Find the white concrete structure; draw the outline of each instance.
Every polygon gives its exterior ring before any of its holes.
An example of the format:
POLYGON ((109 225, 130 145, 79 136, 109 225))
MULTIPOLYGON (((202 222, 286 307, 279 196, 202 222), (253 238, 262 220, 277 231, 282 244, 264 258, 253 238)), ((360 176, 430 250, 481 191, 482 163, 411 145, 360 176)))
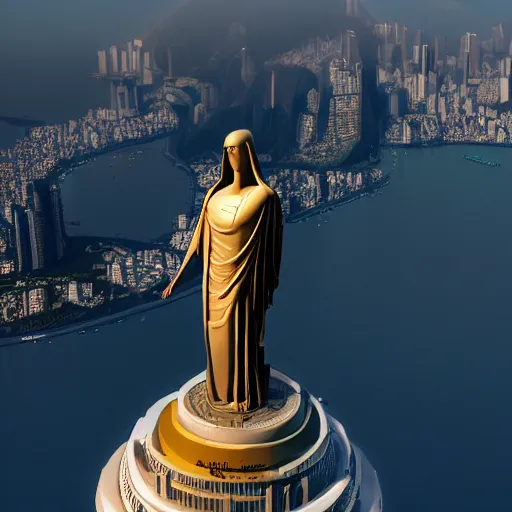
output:
POLYGON ((296 383, 273 369, 270 378, 293 389, 284 401, 282 421, 275 420, 273 413, 264 415, 265 421, 252 423, 248 428, 223 426, 216 428, 203 419, 195 417, 186 406, 187 395, 205 380, 204 372, 191 380, 179 391, 160 400, 137 422, 127 443, 118 448, 102 472, 96 495, 97 512, 171 512, 191 509, 218 512, 260 512, 300 510, 306 512, 343 511, 382 512, 382 498, 377 475, 361 451, 350 443, 341 424, 325 412, 323 406, 296 383), (201 434, 206 447, 222 447, 225 442, 226 454, 235 447, 241 455, 255 449, 267 454, 289 442, 297 441, 299 435, 309 429, 315 436, 305 436, 310 441, 292 444, 298 449, 296 454, 287 452, 287 460, 281 465, 263 468, 231 468, 228 463, 208 467, 200 460, 186 472, 187 464, 177 465, 178 457, 170 457, 162 441, 161 426, 170 407, 176 411, 176 419, 187 438, 201 434))

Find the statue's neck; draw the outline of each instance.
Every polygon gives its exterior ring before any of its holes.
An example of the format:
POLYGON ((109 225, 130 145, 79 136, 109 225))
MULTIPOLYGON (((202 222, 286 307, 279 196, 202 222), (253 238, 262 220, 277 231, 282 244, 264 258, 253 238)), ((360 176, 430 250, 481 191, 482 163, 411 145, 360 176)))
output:
POLYGON ((231 185, 231 193, 235 194, 239 194, 244 188, 253 184, 247 174, 248 173, 234 172, 234 177, 233 181, 231 185), (247 176, 244 179, 243 176, 244 173, 247 176))

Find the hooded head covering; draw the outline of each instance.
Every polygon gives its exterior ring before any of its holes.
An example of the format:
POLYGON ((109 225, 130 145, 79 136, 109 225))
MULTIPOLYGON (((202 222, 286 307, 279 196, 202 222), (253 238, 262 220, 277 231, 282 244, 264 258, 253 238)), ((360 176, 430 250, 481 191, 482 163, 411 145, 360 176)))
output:
POLYGON ((261 170, 255 149, 252 133, 249 130, 241 129, 231 132, 224 141, 220 180, 212 187, 216 191, 225 187, 234 182, 234 171, 230 163, 229 158, 227 153, 227 149, 234 146, 245 149, 249 158, 250 167, 247 171, 251 172, 254 179, 254 185, 263 186, 272 196, 273 190, 264 182, 261 170))

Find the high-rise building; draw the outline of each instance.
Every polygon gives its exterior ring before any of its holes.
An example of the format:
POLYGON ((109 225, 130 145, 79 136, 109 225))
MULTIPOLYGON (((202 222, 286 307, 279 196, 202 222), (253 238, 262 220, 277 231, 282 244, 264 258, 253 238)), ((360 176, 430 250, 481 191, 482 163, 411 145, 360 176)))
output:
POLYGON ((68 286, 68 301, 75 304, 79 302, 79 283, 75 281, 71 281, 68 286))
POLYGON ((403 88, 399 88, 394 90, 389 96, 389 113, 392 117, 396 118, 400 118, 407 114, 407 90, 403 88))
POLYGON ((395 44, 396 40, 397 23, 394 26, 387 23, 382 24, 376 24, 374 28, 374 32, 377 38, 384 44, 391 43, 395 44))
POLYGON ((66 239, 64 224, 62 198, 61 200, 60 186, 57 184, 51 184, 49 187, 49 192, 51 204, 51 228, 53 232, 53 238, 55 245, 55 255, 57 260, 63 259, 66 244, 65 237, 66 239))
POLYGON ((423 45, 422 47, 421 64, 421 74, 423 74, 427 78, 430 70, 429 66, 430 64, 430 53, 428 45, 423 45))
POLYGON ((506 50, 505 45, 505 37, 504 33, 503 24, 501 23, 492 27, 492 42, 493 52, 499 55, 503 54, 506 50))
POLYGON ((119 52, 117 47, 118 46, 112 45, 109 50, 110 55, 111 71, 114 75, 119 73, 119 52))
POLYGON ((406 66, 408 57, 407 48, 407 38, 408 28, 405 26, 401 26, 401 36, 397 31, 397 42, 400 46, 402 59, 402 72, 406 72, 406 66))
POLYGON ((197 125, 201 125, 207 120, 208 116, 207 110, 205 106, 201 103, 195 105, 194 110, 194 124, 197 125))
POLYGON ((133 41, 134 47, 134 55, 133 70, 135 74, 141 75, 142 73, 142 66, 143 62, 141 60, 141 55, 142 41, 137 39, 133 41))
POLYGON ((29 291, 28 295, 28 299, 29 305, 28 314, 31 315, 39 314, 45 312, 48 308, 48 301, 47 292, 45 288, 37 288, 29 291))
POLYGON ((143 75, 143 85, 152 85, 153 81, 153 72, 152 67, 151 56, 150 52, 144 52, 144 63, 142 75, 143 75))
POLYGON ((501 59, 500 58, 499 64, 500 76, 506 78, 511 76, 512 72, 512 58, 510 57, 505 57, 501 59))
POLYGON ((359 8, 360 0, 346 0, 346 15, 350 17, 358 17, 359 15, 359 8))
POLYGON ((30 183, 28 187, 29 193, 29 207, 27 211, 33 270, 41 269, 56 262, 64 256, 65 241, 64 223, 62 212, 62 204, 58 185, 50 185, 43 181, 38 180, 30 183))
POLYGON ((418 75, 414 74, 415 75, 410 75, 405 77, 404 82, 404 86, 408 92, 408 106, 413 109, 417 103, 419 98, 418 87, 418 75))
POLYGON ((313 114, 309 113, 300 113, 298 121, 297 139, 298 145, 300 149, 304 148, 306 145, 317 141, 317 116, 313 114))
POLYGON ((125 74, 128 73, 128 55, 127 51, 123 49, 122 51, 121 49, 121 73, 125 74))
POLYGON ((481 71, 481 45, 480 40, 476 34, 467 32, 461 39, 460 50, 460 65, 464 70, 465 62, 465 54, 469 53, 469 60, 470 64, 469 69, 469 76, 473 77, 481 71))
POLYGON ((345 36, 344 38, 345 42, 343 50, 343 53, 348 66, 350 67, 357 62, 359 62, 359 53, 357 39, 355 32, 351 30, 345 31, 345 36))
POLYGON ((17 259, 17 271, 21 273, 30 271, 32 268, 31 247, 30 240, 30 233, 27 215, 24 208, 18 205, 12 207, 13 213, 13 221, 15 232, 16 249, 17 259))
POLYGON ((127 61, 128 67, 128 73, 132 73, 134 68, 133 57, 134 52, 133 43, 128 41, 127 46, 127 55, 128 63, 127 61))
POLYGON ((421 48, 423 45, 423 34, 421 30, 417 30, 415 37, 414 45, 418 46, 421 48))
POLYGON ((412 51, 412 63, 419 67, 421 58, 421 50, 420 46, 416 45, 414 45, 412 51))
POLYGON ((104 50, 100 50, 96 53, 98 53, 98 73, 101 75, 107 75, 107 62, 106 51, 104 50))
POLYGON ((428 90, 428 77, 420 73, 419 75, 418 73, 418 99, 422 101, 426 99, 427 98, 428 90))
POLYGON ((313 88, 308 92, 307 97, 307 108, 310 113, 314 114, 318 114, 320 105, 320 96, 319 92, 315 89, 313 88))
POLYGON ((44 220, 40 214, 32 209, 27 209, 27 215, 29 228, 32 262, 32 269, 36 270, 44 268, 45 264, 44 251, 44 220))
POLYGON ((500 78, 500 103, 504 103, 509 101, 511 96, 510 94, 511 92, 511 79, 510 74, 508 77, 504 77, 500 78))
POLYGON ((447 40, 446 36, 441 37, 437 36, 434 41, 433 64, 434 70, 439 70, 441 65, 445 62, 446 56, 447 40))
POLYGON ((247 47, 243 47, 241 51, 241 78, 244 83, 246 87, 250 87, 253 82, 255 77, 254 68, 254 64, 250 55, 250 53, 247 47))
POLYGON ((468 85, 470 73, 470 54, 469 52, 465 52, 463 60, 463 77, 462 92, 463 96, 466 96, 468 91, 468 85))

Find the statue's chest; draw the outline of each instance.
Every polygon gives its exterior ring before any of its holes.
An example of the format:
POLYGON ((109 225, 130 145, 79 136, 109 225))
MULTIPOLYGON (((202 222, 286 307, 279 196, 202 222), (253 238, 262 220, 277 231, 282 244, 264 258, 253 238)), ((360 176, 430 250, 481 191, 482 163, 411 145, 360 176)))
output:
POLYGON ((218 229, 224 231, 235 231, 241 229, 254 215, 251 206, 247 201, 247 196, 244 197, 236 195, 214 195, 208 202, 207 210, 208 220, 210 224, 214 229, 218 229))

